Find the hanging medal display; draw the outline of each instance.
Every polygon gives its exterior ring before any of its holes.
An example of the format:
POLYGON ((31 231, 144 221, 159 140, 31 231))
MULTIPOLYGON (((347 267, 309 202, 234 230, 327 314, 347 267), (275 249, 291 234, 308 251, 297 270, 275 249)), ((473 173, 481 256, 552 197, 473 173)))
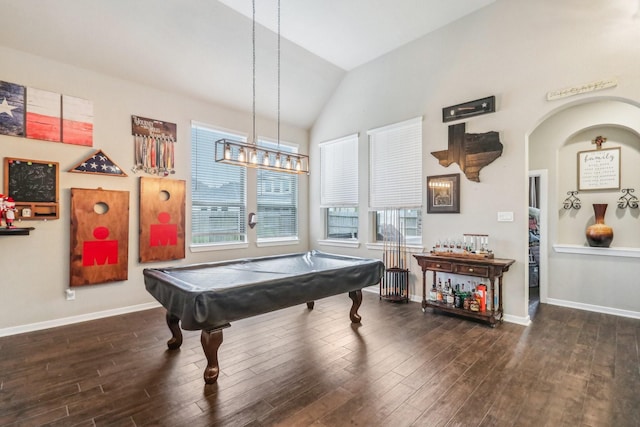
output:
POLYGON ((175 149, 174 145, 177 139, 177 124, 132 115, 132 133, 134 140, 134 166, 131 168, 133 173, 143 172, 148 174, 162 176, 167 176, 175 173, 175 149))

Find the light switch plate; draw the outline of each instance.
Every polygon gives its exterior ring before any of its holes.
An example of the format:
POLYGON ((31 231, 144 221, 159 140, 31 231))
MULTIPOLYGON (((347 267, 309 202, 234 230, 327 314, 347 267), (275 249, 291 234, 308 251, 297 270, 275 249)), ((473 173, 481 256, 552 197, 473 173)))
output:
POLYGON ((497 214, 497 218, 498 222, 512 222, 514 221, 514 217, 513 212, 498 212, 497 214))

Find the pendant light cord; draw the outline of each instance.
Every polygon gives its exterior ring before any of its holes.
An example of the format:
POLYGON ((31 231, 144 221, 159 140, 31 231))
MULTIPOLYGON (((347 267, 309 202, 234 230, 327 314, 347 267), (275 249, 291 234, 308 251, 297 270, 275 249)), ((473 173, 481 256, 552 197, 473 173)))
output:
POLYGON ((255 0, 252 0, 252 10, 253 14, 252 21, 252 68, 253 90, 252 95, 253 107, 253 116, 252 139, 251 143, 256 146, 256 11, 255 0))
POLYGON ((278 150, 279 152, 280 140, 280 101, 281 63, 280 59, 281 53, 281 40, 280 17, 281 13, 280 6, 280 0, 278 0, 277 5, 277 136, 278 150))

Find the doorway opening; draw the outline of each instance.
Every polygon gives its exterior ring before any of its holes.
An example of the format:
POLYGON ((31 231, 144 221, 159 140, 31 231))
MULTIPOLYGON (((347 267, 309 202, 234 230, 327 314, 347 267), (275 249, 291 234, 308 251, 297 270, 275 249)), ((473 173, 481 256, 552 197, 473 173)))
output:
POLYGON ((546 302, 546 282, 545 278, 546 258, 546 238, 547 232, 546 228, 547 184, 547 170, 529 171, 529 219, 528 224, 529 246, 528 250, 529 254, 528 261, 528 310, 529 318, 533 320, 537 311, 538 307, 541 302, 546 302))

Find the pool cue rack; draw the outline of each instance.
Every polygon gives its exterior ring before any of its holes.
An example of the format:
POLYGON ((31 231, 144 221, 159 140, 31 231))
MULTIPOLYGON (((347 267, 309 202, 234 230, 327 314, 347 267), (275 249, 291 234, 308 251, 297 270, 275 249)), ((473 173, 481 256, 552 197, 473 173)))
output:
POLYGON ((406 231, 405 222, 398 209, 384 210, 380 219, 382 224, 380 231, 382 235, 383 245, 383 262, 385 266, 385 271, 380 282, 380 299, 388 300, 398 302, 409 302, 409 284, 408 255, 406 245, 406 231))

